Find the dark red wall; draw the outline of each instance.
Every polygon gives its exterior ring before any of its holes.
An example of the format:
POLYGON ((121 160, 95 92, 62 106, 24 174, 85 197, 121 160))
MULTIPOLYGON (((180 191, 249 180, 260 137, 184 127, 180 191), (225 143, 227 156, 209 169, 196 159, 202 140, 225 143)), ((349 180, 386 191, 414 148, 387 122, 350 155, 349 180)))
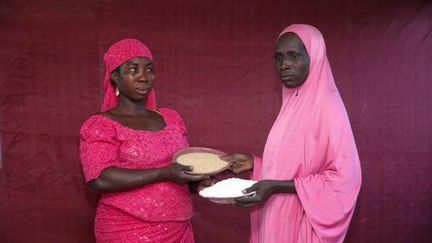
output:
MULTIPOLYGON (((102 55, 113 42, 128 37, 138 38, 150 47, 155 58, 156 88, 159 104, 176 109, 182 116, 188 128, 191 145, 213 147, 229 152, 240 150, 261 154, 269 130, 279 110, 281 87, 273 67, 273 49, 276 37, 283 28, 292 23, 306 23, 314 25, 322 31, 327 43, 328 55, 336 81, 348 111, 362 162, 363 183, 355 214, 345 242, 431 242, 432 216, 432 111, 430 99, 432 92, 432 2, 407 0, 319 1, 239 1, 147 1, 113 0, 43 1, 3 0, 0 5, 0 129, 2 152, 0 171, 0 242, 93 242, 92 228, 96 196, 85 187, 78 155, 78 137, 80 124, 100 107, 102 96, 103 65, 102 55)), ((217 205, 196 197, 194 223, 197 242, 247 242, 249 227, 248 211, 228 205, 217 205)))

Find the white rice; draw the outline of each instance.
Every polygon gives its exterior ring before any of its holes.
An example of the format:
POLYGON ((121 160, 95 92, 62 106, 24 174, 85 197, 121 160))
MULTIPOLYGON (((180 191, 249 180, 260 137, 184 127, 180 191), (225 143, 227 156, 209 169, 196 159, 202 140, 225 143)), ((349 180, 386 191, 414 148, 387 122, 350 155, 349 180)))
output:
POLYGON ((242 189, 243 190, 250 187, 254 184, 256 183, 256 181, 250 180, 246 180, 238 178, 231 178, 220 181, 212 186, 206 188, 200 191, 199 193, 202 197, 209 198, 232 198, 244 196, 246 195, 242 193, 242 189))

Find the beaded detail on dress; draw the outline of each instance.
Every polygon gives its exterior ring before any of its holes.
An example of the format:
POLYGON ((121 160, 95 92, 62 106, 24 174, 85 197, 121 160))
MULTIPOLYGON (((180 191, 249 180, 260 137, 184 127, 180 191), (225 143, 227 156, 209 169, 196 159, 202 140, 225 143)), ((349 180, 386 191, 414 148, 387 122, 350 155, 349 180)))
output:
MULTIPOLYGON (((159 131, 134 130, 123 125, 102 115, 94 115, 85 122, 81 128, 81 137, 80 154, 86 181, 92 180, 98 177, 104 169, 113 166, 122 168, 135 169, 157 168, 166 166, 172 162, 172 157, 178 150, 188 147, 185 127, 179 115, 173 110, 163 108, 159 110, 166 123, 166 127, 159 131)), ((104 193, 98 204, 114 208, 146 221, 168 221, 189 220, 192 215, 192 200, 187 186, 169 182, 159 182, 129 191, 116 193, 104 193)))

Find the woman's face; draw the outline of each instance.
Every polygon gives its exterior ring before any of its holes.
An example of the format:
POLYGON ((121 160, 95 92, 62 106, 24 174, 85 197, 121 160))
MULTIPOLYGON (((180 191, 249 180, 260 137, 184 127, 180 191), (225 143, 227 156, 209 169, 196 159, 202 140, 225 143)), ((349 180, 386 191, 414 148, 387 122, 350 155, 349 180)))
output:
POLYGON ((309 57, 303 43, 300 39, 296 34, 291 32, 287 32, 282 35, 278 40, 275 50, 275 61, 276 69, 282 82, 284 86, 288 88, 292 88, 296 87, 300 85, 307 79, 309 72, 309 66, 310 62, 309 57))
POLYGON ((118 86, 121 95, 125 96, 134 101, 138 101, 142 100, 146 98, 150 92, 154 83, 155 76, 153 70, 153 66, 152 61, 147 58, 141 57, 139 58, 134 58, 129 60, 120 66, 119 72, 113 72, 111 78, 118 86))

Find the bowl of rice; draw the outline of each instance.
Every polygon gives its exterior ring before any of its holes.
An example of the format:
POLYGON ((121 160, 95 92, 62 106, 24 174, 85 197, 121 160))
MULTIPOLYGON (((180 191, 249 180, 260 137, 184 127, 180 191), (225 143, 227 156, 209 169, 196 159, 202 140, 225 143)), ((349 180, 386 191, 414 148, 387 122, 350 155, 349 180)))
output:
POLYGON ((229 168, 232 163, 221 159, 220 156, 225 155, 225 153, 221 151, 213 149, 200 147, 190 147, 179 151, 173 156, 173 160, 178 163, 184 165, 193 167, 193 171, 186 172, 190 174, 211 175, 215 175, 229 168))

